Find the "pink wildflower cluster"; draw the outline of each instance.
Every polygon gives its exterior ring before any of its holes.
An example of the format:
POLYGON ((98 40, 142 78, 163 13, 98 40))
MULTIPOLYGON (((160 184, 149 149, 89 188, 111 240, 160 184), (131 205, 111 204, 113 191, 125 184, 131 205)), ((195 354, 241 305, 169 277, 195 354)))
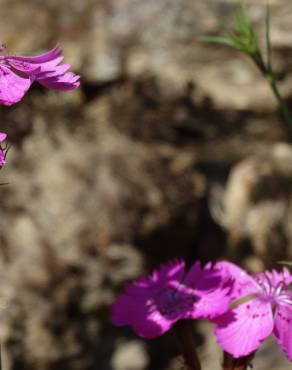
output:
MULTIPOLYGON (((35 81, 48 88, 63 92, 73 90, 79 87, 79 80, 80 76, 69 71, 71 64, 60 64, 64 58, 61 53, 61 49, 57 46, 45 53, 35 56, 17 56, 6 54, 4 52, 6 48, 3 44, 0 48, 0 53, 3 53, 0 57, 0 104, 10 106, 20 101, 33 83, 35 81)), ((1 144, 8 136, 4 133, 0 132, 0 169, 5 163, 6 151, 1 144)))
POLYGON ((292 361, 292 342, 291 338, 292 326, 292 292, 289 288, 292 278, 291 273, 285 267, 280 273, 274 270, 261 273, 253 277, 239 267, 229 262, 218 262, 213 266, 209 263, 203 267, 198 261, 186 273, 184 261, 175 261, 159 268, 148 277, 144 277, 133 283, 126 284, 124 293, 120 294, 112 308, 112 322, 118 326, 131 325, 137 334, 146 338, 151 338, 161 335, 171 328, 178 320, 187 319, 208 319, 216 324, 215 333, 218 342, 223 350, 231 354, 234 358, 238 358, 249 355, 256 351, 264 340, 273 333, 282 350, 288 359, 292 361))

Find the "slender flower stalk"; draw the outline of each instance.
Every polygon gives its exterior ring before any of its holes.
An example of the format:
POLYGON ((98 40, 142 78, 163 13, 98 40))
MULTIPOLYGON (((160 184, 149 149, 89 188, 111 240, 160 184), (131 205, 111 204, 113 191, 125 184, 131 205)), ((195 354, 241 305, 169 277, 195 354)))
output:
POLYGON ((270 29, 270 11, 267 3, 266 22, 266 52, 267 56, 265 61, 263 53, 259 46, 258 40, 252 24, 248 16, 244 3, 243 2, 234 13, 234 29, 227 31, 221 36, 202 37, 201 40, 205 42, 225 45, 241 52, 249 56, 258 68, 270 87, 277 101, 283 117, 288 124, 289 128, 292 129, 292 114, 286 102, 279 91, 276 79, 274 75, 272 67, 271 52, 270 29))
POLYGON ((251 368, 251 362, 254 356, 254 354, 249 355, 238 358, 234 358, 233 356, 226 352, 224 352, 223 366, 223 370, 247 370, 250 366, 251 368))
POLYGON ((4 166, 7 152, 8 148, 8 147, 3 145, 2 143, 6 140, 7 136, 5 133, 0 132, 0 169, 4 166))
POLYGON ((283 98, 278 88, 278 85, 273 73, 272 69, 271 62, 267 63, 264 60, 261 52, 259 50, 256 54, 252 55, 250 55, 252 59, 266 80, 270 87, 278 103, 284 119, 285 119, 291 130, 292 128, 292 116, 288 106, 286 102, 283 98))
POLYGON ((174 328, 175 328, 176 335, 180 346, 186 370, 201 370, 201 366, 199 358, 197 354, 195 341, 191 323, 183 320, 177 323, 174 328))

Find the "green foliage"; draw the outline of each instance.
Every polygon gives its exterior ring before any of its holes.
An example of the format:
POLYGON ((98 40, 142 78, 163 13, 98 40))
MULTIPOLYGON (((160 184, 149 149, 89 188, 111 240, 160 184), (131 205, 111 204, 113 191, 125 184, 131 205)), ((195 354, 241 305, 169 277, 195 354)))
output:
POLYGON ((233 28, 224 32, 222 36, 210 36, 202 37, 201 41, 209 43, 225 45, 241 52, 249 56, 257 66, 269 85, 278 103, 284 119, 288 124, 291 130, 292 128, 292 116, 288 106, 280 93, 272 70, 271 53, 270 30, 270 10, 267 2, 266 10, 266 52, 267 56, 266 61, 260 48, 257 37, 247 11, 246 5, 242 2, 234 12, 234 21, 233 28))
POLYGON ((202 41, 210 43, 221 44, 231 47, 251 56, 258 54, 260 52, 256 35, 253 28, 252 24, 249 19, 246 7, 244 3, 241 3, 239 7, 234 12, 234 24, 233 29, 225 31, 222 36, 206 37, 201 38, 202 41))

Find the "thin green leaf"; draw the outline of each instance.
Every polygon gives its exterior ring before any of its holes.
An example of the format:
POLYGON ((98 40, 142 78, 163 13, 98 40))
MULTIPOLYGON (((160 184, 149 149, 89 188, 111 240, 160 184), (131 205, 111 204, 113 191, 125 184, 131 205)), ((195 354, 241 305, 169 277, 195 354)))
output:
POLYGON ((222 36, 218 36, 204 37, 200 39, 201 41, 225 45, 233 48, 239 50, 244 53, 252 56, 259 51, 257 39, 251 23, 249 19, 246 7, 244 3, 240 3, 242 4, 234 11, 234 24, 233 28, 225 32, 222 36))
POLYGON ((292 266, 292 262, 288 261, 279 261, 276 263, 283 265, 285 265, 292 266))
POLYGON ((234 42, 231 38, 223 36, 203 36, 205 37, 201 37, 198 39, 202 42, 209 43, 227 45, 225 46, 233 47, 235 48, 236 46, 234 42))
POLYGON ((252 26, 250 20, 249 20, 246 6, 244 2, 242 2, 238 8, 239 9, 235 10, 234 15, 235 26, 239 32, 243 34, 245 33, 249 33, 250 30, 252 26))

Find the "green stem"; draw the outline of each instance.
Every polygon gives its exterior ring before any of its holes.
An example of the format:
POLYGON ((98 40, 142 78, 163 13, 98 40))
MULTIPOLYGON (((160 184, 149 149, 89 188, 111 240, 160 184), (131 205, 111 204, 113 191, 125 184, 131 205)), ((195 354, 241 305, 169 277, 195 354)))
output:
POLYGON ((255 63, 268 83, 278 103, 283 117, 286 121, 287 122, 290 129, 292 129, 292 116, 290 111, 286 102, 279 91, 277 84, 272 71, 270 63, 266 65, 263 59, 261 54, 258 52, 252 56, 252 58, 255 63))
POLYGON ((292 118, 291 113, 286 102, 282 97, 278 89, 277 84, 273 76, 267 76, 266 78, 277 100, 281 110, 283 116, 287 122, 289 126, 290 129, 292 129, 292 118))

